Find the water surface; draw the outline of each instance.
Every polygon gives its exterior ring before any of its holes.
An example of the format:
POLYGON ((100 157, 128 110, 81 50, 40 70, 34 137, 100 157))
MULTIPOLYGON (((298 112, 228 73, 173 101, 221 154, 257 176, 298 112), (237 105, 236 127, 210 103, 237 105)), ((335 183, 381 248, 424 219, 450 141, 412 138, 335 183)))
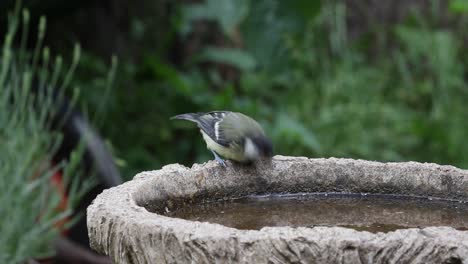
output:
POLYGON ((252 196, 225 201, 210 202, 186 206, 164 214, 168 216, 198 221, 216 223, 239 229, 249 229, 258 230, 264 227, 281 226, 305 227, 320 226, 340 226, 373 232, 385 232, 414 227, 443 226, 450 226, 460 230, 468 230, 468 204, 465 203, 433 199, 389 196, 326 194, 301 194, 297 195, 282 195, 252 196))

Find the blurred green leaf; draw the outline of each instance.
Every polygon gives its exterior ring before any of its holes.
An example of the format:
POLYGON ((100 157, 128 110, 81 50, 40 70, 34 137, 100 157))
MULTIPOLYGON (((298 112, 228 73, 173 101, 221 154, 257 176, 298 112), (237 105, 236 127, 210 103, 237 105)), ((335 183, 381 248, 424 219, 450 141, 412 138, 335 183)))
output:
POLYGON ((286 142, 290 142, 293 144, 298 144, 307 147, 311 151, 319 154, 321 150, 321 146, 314 133, 308 129, 301 123, 293 118, 289 115, 285 113, 279 113, 278 118, 276 121, 277 126, 278 127, 274 128, 275 134, 275 138, 277 142, 281 140, 286 142))
POLYGON ((207 0, 202 4, 192 4, 184 7, 182 13, 183 20, 182 33, 187 35, 191 30, 191 23, 196 20, 211 20, 218 22, 225 35, 233 37, 235 33, 234 31, 237 26, 244 20, 248 13, 250 0, 207 0))
POLYGON ((464 0, 451 0, 449 4, 449 8, 452 12, 457 13, 468 13, 468 1, 464 0))
POLYGON ((299 0, 293 0, 289 1, 280 1, 282 13, 286 16, 293 16, 294 14, 298 15, 302 17, 303 21, 307 21, 307 19, 314 19, 320 13, 322 4, 321 1, 299 0))
POLYGON ((230 65, 243 71, 250 71, 254 69, 256 65, 255 59, 251 55, 245 51, 239 49, 223 48, 207 47, 209 48, 204 49, 200 57, 201 61, 202 60, 208 61, 230 65))

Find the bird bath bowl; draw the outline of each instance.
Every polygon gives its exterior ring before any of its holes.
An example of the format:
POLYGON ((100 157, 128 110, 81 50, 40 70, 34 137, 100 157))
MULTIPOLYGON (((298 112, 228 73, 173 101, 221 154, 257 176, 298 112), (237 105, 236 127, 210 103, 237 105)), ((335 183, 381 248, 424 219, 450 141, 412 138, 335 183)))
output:
POLYGON ((179 165, 167 165, 160 170, 140 173, 131 181, 105 191, 88 207, 87 220, 91 246, 98 252, 108 255, 117 263, 379 263, 468 263, 468 222, 468 172, 454 167, 412 162, 396 163, 384 163, 347 159, 313 159, 294 157, 276 156, 270 161, 263 161, 250 166, 227 163, 227 168, 211 162, 189 168, 179 165))

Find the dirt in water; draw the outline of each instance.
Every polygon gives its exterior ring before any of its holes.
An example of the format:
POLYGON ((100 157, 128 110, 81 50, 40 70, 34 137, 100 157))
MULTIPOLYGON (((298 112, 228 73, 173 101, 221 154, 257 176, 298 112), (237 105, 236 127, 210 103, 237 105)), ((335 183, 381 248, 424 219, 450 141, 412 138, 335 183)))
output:
POLYGON ((362 231, 377 232, 386 232, 413 227, 448 226, 461 230, 468 230, 468 204, 462 202, 446 201, 435 199, 403 197, 380 195, 354 195, 332 194, 297 194, 293 195, 280 195, 252 196, 225 201, 210 202, 199 204, 194 204, 180 208, 171 212, 165 212, 166 216, 181 218, 189 220, 216 223, 239 229, 249 230, 258 230, 264 227, 281 226, 303 227, 322 226, 339 226, 351 228, 362 231))

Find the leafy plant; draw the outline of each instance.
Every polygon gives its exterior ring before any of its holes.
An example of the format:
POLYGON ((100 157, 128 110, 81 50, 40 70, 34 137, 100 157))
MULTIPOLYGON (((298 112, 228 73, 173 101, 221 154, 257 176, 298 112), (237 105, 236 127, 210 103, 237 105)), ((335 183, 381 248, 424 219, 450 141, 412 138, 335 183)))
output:
MULTIPOLYGON (((63 136, 58 132, 51 130, 52 122, 61 122, 55 115, 63 103, 64 91, 69 85, 80 56, 80 48, 76 46, 70 68, 65 72, 62 57, 52 58, 50 50, 42 45, 46 28, 46 20, 42 17, 39 22, 38 38, 33 54, 26 51, 28 28, 30 15, 26 10, 19 16, 19 7, 9 17, 8 28, 2 46, 0 58, 0 212, 2 216, 0 223, 0 263, 24 263, 27 259, 44 257, 53 254, 53 242, 64 227, 62 223, 71 219, 73 207, 90 187, 93 182, 80 179, 80 162, 84 151, 80 147, 75 150, 67 162, 53 163, 53 156, 60 145, 63 136), (59 170, 62 174, 68 198, 66 205, 61 205, 61 195, 54 186, 52 179, 59 170), (12 47, 16 40, 19 44, 19 48, 12 47)), ((76 100, 77 93, 75 93, 72 102, 76 100)))
MULTIPOLYGON (((467 149, 462 143, 468 135, 463 121, 468 118, 463 102, 468 101, 466 73, 468 69, 468 56, 464 53, 466 18, 462 1, 431 1, 431 6, 424 7, 416 5, 413 11, 390 15, 401 19, 388 21, 370 17, 374 7, 367 4, 351 5, 353 1, 267 0, 250 1, 222 0, 192 5, 180 4, 170 23, 174 31, 170 35, 180 35, 183 41, 192 28, 192 22, 199 19, 216 24, 228 39, 236 28, 244 44, 237 48, 204 47, 183 65, 176 64, 167 53, 182 56, 181 46, 169 41, 167 47, 158 50, 148 49, 141 51, 142 59, 138 61, 126 59, 120 68, 103 133, 108 136, 122 160, 124 174, 127 179, 144 170, 157 169, 165 164, 177 162, 190 165, 194 162, 203 162, 211 158, 196 128, 187 123, 168 121, 170 116, 181 113, 224 109, 244 112, 259 120, 272 138, 277 154, 316 157, 347 157, 389 161, 413 160, 453 164, 462 167, 468 167, 467 149), (198 62, 208 62, 229 65, 239 70, 239 79, 234 82, 224 82, 216 71, 211 71, 198 62), (352 19, 357 13, 366 23, 352 19)), ((94 87, 85 93, 93 101, 100 96, 91 97, 94 87)), ((92 68, 100 59, 95 57, 87 66, 92 68)))
MULTIPOLYGON (((299 0, 283 5, 281 1, 257 1, 251 4, 249 14, 243 21, 243 28, 248 40, 247 51, 260 67, 250 69, 242 74, 239 90, 233 92, 228 83, 220 90, 210 92, 201 108, 209 106, 243 111, 259 118, 268 129, 279 153, 292 155, 353 157, 391 161, 406 160, 428 161, 453 164, 464 167, 468 166, 465 149, 460 143, 466 135, 461 120, 468 117, 462 103, 466 98, 467 83, 463 76, 467 71, 465 59, 461 51, 460 32, 457 28, 450 31, 441 29, 432 17, 425 17, 416 11, 404 22, 374 33, 376 38, 393 39, 394 44, 386 47, 385 53, 374 55, 348 38, 347 6, 343 1, 323 2, 302 9, 311 11, 303 13, 296 8, 308 4, 299 0), (259 23, 262 19, 269 22, 264 24, 259 23), (218 104, 218 97, 224 99, 218 104)), ((431 10, 438 7, 439 1, 433 1, 431 10)), ((230 64, 239 68, 238 63, 232 59, 230 64)), ((222 56, 212 56, 211 61, 222 56)))

